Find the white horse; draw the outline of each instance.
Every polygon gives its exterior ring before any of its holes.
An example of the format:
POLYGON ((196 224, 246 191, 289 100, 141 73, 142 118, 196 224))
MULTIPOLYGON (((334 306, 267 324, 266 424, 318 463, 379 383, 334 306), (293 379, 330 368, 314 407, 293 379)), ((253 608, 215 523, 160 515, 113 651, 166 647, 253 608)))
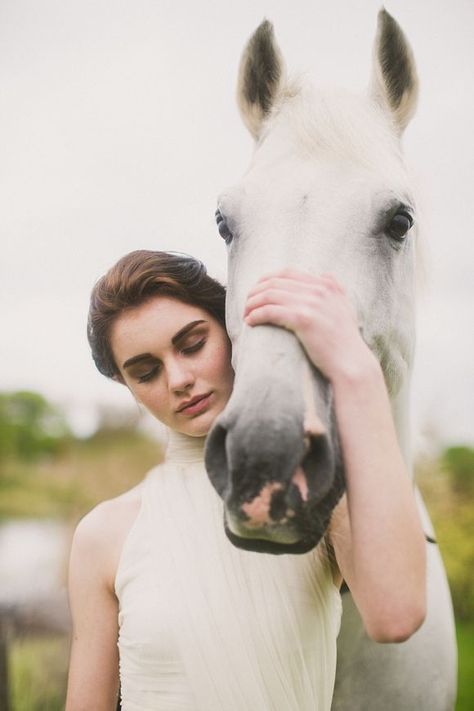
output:
MULTIPOLYGON (((308 362, 295 338, 283 329, 267 326, 251 329, 242 324, 246 294, 262 275, 289 266, 317 273, 332 271, 342 283, 356 305, 364 339, 380 359, 390 396, 401 447, 410 466, 408 394, 414 347, 414 297, 416 238, 416 205, 400 149, 400 137, 415 110, 418 83, 412 52, 399 26, 384 9, 379 14, 371 84, 367 95, 357 96, 341 91, 319 91, 287 81, 281 54, 274 40, 272 25, 265 20, 250 39, 241 60, 238 95, 243 120, 257 141, 251 167, 238 185, 220 196, 217 214, 219 230, 229 249, 227 321, 232 343, 236 381, 232 397, 209 435, 205 462, 212 482, 225 501, 227 535, 235 544, 247 549, 277 552, 303 552, 316 545, 343 490, 343 477, 329 385, 308 362), (271 500, 269 525, 258 526, 247 516, 244 504, 261 494, 264 488, 271 500), (292 473, 301 464, 309 489, 302 498, 301 486, 292 473)), ((380 645, 368 639, 349 593, 344 594, 344 612, 338 644, 338 662, 333 711, 451 711, 455 700, 456 653, 452 607, 444 570, 427 513, 419 500, 428 543, 428 610, 425 624, 409 641, 401 644, 380 645)))

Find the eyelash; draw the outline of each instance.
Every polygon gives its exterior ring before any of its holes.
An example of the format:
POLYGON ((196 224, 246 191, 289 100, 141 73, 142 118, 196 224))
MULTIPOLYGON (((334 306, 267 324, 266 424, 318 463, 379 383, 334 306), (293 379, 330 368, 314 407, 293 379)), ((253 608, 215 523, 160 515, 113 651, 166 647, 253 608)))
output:
POLYGON ((139 383, 143 383, 148 381, 152 379, 156 375, 160 372, 161 368, 159 365, 155 365, 149 372, 142 375, 138 377, 138 381, 139 383))
POLYGON ((201 340, 189 347, 181 350, 181 353, 186 354, 191 354, 198 351, 199 350, 203 347, 206 341, 205 337, 201 340))
MULTIPOLYGON (((141 383, 147 382, 153 379, 157 375, 158 375, 161 369, 161 365, 155 365, 149 372, 142 375, 138 377, 138 382, 141 383)), ((179 351, 183 354, 188 355, 195 353, 200 350, 204 346, 206 342, 205 337, 195 344, 179 351)))

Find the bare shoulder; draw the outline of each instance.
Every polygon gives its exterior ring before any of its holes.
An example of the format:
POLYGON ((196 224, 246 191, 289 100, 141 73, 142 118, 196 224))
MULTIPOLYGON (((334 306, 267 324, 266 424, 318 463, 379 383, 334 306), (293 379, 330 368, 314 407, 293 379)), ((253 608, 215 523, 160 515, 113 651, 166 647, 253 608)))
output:
POLYGON ((107 586, 113 589, 114 580, 122 548, 126 538, 138 514, 141 505, 143 486, 144 482, 115 498, 103 502, 99 504, 81 519, 76 528, 73 539, 71 553, 71 568, 78 565, 84 573, 84 566, 101 577, 107 586))
POLYGON ((104 534, 112 535, 117 532, 116 528, 121 528, 128 519, 133 519, 137 514, 140 506, 143 482, 137 486, 118 496, 100 503, 96 506, 81 519, 77 526, 75 535, 85 539, 94 538, 98 535, 102 541, 104 534))

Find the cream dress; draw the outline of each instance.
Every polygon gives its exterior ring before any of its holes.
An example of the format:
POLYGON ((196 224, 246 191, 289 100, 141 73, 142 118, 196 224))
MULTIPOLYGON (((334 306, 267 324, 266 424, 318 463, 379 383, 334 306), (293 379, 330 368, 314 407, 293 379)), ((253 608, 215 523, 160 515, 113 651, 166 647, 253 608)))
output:
POLYGON ((171 433, 165 462, 151 471, 144 483, 141 508, 124 544, 116 577, 116 592, 119 602, 119 632, 120 674, 123 711, 330 711, 336 664, 336 639, 340 626, 341 604, 339 592, 334 584, 324 545, 305 555, 274 555, 244 552, 234 547, 225 536, 223 525, 223 504, 209 482, 203 463, 204 439, 171 433))

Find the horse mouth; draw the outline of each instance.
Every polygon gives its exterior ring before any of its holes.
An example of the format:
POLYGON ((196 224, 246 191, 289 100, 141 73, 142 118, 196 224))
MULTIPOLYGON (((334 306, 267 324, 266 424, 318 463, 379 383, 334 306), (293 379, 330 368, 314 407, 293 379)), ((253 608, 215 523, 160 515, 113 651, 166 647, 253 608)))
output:
POLYGON ((238 533, 232 530, 229 526, 227 518, 227 513, 225 511, 224 516, 224 528, 226 536, 233 545, 243 550, 253 552, 275 554, 303 554, 308 552, 315 547, 317 542, 312 538, 298 538, 295 530, 294 534, 287 528, 283 529, 279 531, 281 538, 280 540, 275 540, 276 531, 274 526, 259 530, 258 533, 243 529, 237 528, 238 533))
POLYGON ((300 465, 295 471, 288 485, 284 486, 280 481, 265 482, 258 493, 237 506, 226 506, 224 519, 225 531, 228 538, 237 546, 249 550, 276 553, 306 552, 316 545, 314 538, 302 535, 305 517, 305 505, 308 501, 309 490, 304 470, 300 465))

